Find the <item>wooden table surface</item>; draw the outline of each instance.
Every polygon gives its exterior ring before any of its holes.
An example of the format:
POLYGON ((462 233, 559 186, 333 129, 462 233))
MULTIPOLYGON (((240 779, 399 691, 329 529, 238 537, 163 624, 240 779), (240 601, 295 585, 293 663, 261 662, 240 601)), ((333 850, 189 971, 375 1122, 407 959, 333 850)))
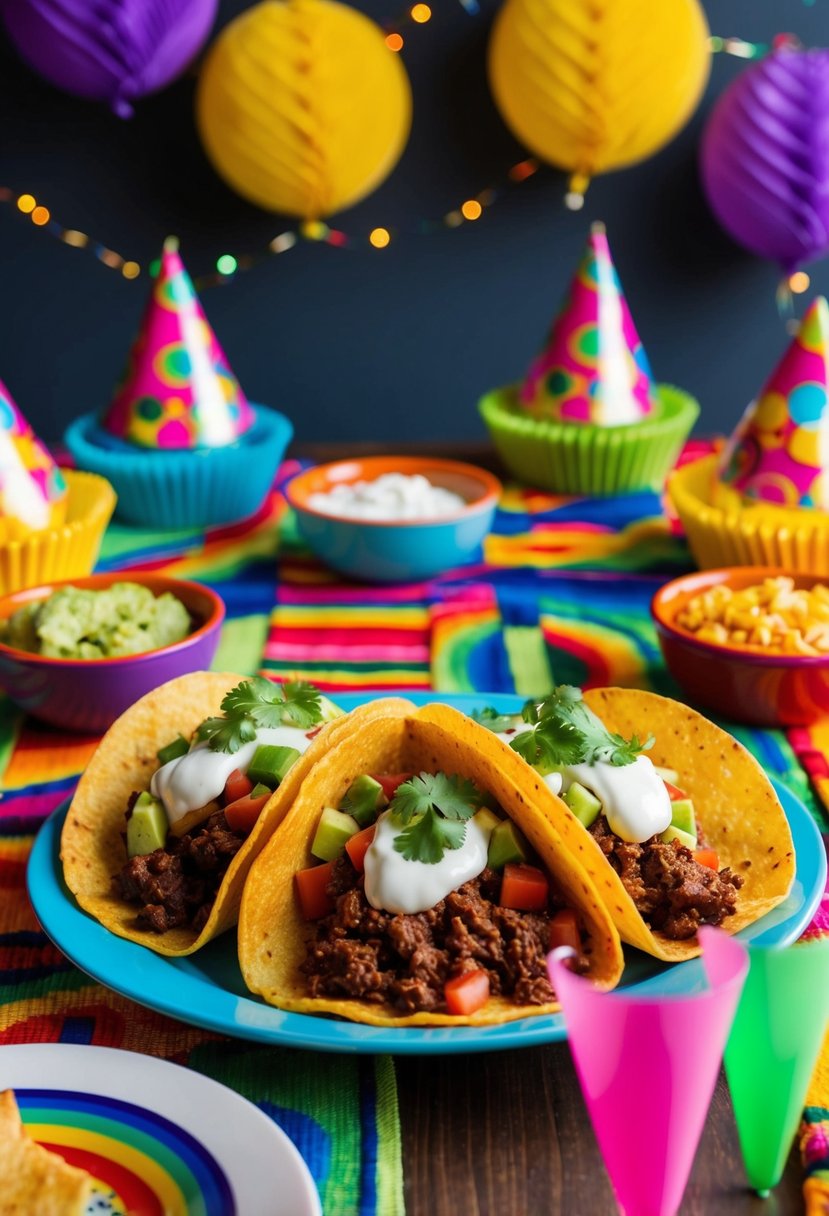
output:
MULTIPOLYGON (((406 1216, 614 1216, 618 1213, 585 1107, 566 1042, 508 1052, 432 1057, 409 1057, 396 1059, 403 1138, 406 1216)), ((796 1147, 791 1152, 782 1181, 766 1201, 747 1189, 728 1089, 721 1075, 713 1098, 680 1216, 803 1216, 803 1172, 796 1147)))

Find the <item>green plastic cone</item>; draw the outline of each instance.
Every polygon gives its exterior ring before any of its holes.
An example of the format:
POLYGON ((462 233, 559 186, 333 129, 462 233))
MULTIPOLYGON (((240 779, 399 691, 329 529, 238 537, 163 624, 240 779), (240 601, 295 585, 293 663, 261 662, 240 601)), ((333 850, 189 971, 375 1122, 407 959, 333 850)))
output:
POLYGON ((781 949, 749 948, 750 968, 725 1053, 725 1063, 745 1167, 751 1187, 764 1195, 779 1182, 802 1112, 803 1102, 829 1020, 829 939, 781 949))

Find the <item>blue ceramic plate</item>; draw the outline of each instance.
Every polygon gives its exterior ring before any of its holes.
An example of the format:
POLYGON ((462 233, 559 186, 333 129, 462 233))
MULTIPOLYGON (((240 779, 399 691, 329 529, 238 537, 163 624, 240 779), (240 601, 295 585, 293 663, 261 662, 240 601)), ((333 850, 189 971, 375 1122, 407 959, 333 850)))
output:
MULTIPOLYGON (((235 933, 226 933, 192 956, 170 959, 110 933, 78 907, 64 883, 59 858, 60 835, 68 803, 57 810, 38 833, 28 868, 28 890, 37 916, 46 933, 73 962, 99 982, 148 1007, 195 1025, 236 1037, 289 1046, 339 1052, 414 1054, 434 1054, 488 1051, 530 1046, 566 1038, 562 1015, 545 1015, 490 1027, 382 1028, 275 1009, 247 993, 237 964, 235 933)), ((787 900, 740 934, 741 939, 763 945, 785 945, 796 939, 809 923, 820 900, 826 879, 826 857, 817 827, 803 804, 781 785, 775 786, 790 823, 796 852, 796 877, 787 900)), ((626 947, 626 965, 620 986, 651 995, 691 993, 705 986, 700 960, 668 966, 626 947)), ((524 698, 499 694, 405 694, 418 703, 439 699, 464 711, 490 704, 507 713, 520 708, 524 698)), ((371 698, 358 695, 339 695, 336 701, 347 710, 371 698)))

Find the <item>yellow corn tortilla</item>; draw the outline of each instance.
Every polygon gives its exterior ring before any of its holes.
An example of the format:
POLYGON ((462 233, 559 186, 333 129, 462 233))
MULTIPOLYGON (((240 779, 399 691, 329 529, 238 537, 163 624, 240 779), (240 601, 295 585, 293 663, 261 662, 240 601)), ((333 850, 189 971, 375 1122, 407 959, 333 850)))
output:
MULTIPOLYGON (((126 807, 131 792, 149 789, 151 776, 159 766, 157 751, 180 733, 188 739, 204 719, 219 714, 224 695, 247 677, 235 674, 201 672, 183 676, 164 684, 135 703, 110 727, 82 776, 66 818, 61 836, 61 855, 65 880, 81 907, 116 934, 171 957, 190 954, 236 923, 242 891, 251 863, 290 808, 314 764, 361 722, 378 713, 376 701, 325 724, 264 807, 252 831, 233 859, 223 879, 209 917, 200 933, 182 925, 160 934, 137 923, 136 906, 120 898, 111 882, 127 860, 124 840, 126 807)), ((412 707, 406 700, 389 698, 384 703, 383 714, 403 714, 412 707)))
MULTIPOLYGON (((306 942, 314 935, 315 925, 302 919, 295 897, 293 875, 316 862, 309 851, 322 808, 339 805, 349 785, 360 774, 428 771, 462 775, 493 796, 528 839, 565 901, 578 911, 589 938, 590 976, 599 987, 611 989, 621 977, 623 959, 619 936, 589 876, 565 848, 553 822, 502 768, 488 732, 476 727, 475 739, 444 730, 428 718, 429 706, 404 718, 384 715, 351 731, 343 744, 320 760, 299 794, 290 815, 268 842, 251 869, 242 899, 238 932, 239 963, 248 988, 279 1008, 301 1012, 334 1014, 353 1021, 385 1026, 434 1025, 486 1025, 556 1011, 560 1004, 518 1005, 506 997, 492 996, 484 1007, 468 1017, 431 1012, 402 1015, 391 1006, 371 1004, 358 999, 310 998, 299 968, 306 955, 306 942)), ((470 720, 457 715, 463 725, 470 720)))
MULTIPOLYGON (((758 920, 786 898, 795 876, 795 855, 790 829, 782 807, 761 765, 738 741, 696 711, 671 699, 641 690, 603 687, 585 692, 584 700, 612 732, 644 740, 652 733, 656 742, 647 754, 655 765, 677 770, 681 787, 691 797, 707 845, 716 850, 721 868, 729 867, 745 880, 737 895, 737 911, 719 926, 732 934, 758 920)), ((658 959, 671 962, 692 958, 701 952, 696 938, 676 941, 649 927, 597 843, 562 799, 553 794, 538 774, 507 744, 488 731, 499 762, 521 788, 554 822, 567 848, 590 875, 613 918, 623 940, 658 959)), ((433 706, 429 712, 432 721, 464 738, 477 739, 481 726, 446 706, 433 706)))
POLYGON ((92 1177, 86 1171, 70 1165, 65 1160, 28 1137, 20 1116, 13 1090, 5 1090, 0 1093, 0 1200, 0 1216, 72 1216, 84 1216, 92 1191, 92 1177))

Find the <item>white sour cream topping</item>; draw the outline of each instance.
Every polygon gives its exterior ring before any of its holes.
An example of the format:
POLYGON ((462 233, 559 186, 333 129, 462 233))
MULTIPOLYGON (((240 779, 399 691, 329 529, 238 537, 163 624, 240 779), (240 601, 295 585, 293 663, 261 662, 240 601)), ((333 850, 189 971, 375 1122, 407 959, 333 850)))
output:
MULTIPOLYGON (((586 787, 600 800, 611 831, 626 842, 640 843, 663 831, 670 825, 672 816, 670 797, 663 781, 647 756, 639 755, 632 764, 617 766, 602 762, 564 766, 542 778, 554 794, 562 793, 574 781, 586 787)), ((508 744, 519 734, 527 732, 516 730, 498 733, 498 737, 508 744)))
POLYGON ((464 883, 478 876, 486 866, 490 832, 473 818, 467 821, 464 841, 459 848, 445 851, 441 860, 433 864, 407 859, 394 849, 394 842, 403 829, 394 823, 389 811, 378 816, 374 838, 365 855, 365 894, 369 903, 375 908, 398 914, 409 914, 428 910, 464 883))
POLYGON ((339 484, 326 493, 317 493, 309 496, 309 506, 317 511, 343 518, 385 521, 430 519, 455 514, 468 504, 461 496, 447 489, 433 484, 421 474, 408 475, 387 472, 371 482, 361 481, 349 484, 339 484))
POLYGON ((259 728, 255 740, 244 744, 234 753, 213 751, 204 743, 198 743, 187 753, 170 761, 158 769, 152 777, 150 788, 153 795, 162 800, 171 826, 189 813, 220 797, 230 774, 236 769, 246 772, 259 745, 291 747, 302 753, 310 746, 312 739, 305 730, 290 726, 281 726, 274 728, 259 728))

